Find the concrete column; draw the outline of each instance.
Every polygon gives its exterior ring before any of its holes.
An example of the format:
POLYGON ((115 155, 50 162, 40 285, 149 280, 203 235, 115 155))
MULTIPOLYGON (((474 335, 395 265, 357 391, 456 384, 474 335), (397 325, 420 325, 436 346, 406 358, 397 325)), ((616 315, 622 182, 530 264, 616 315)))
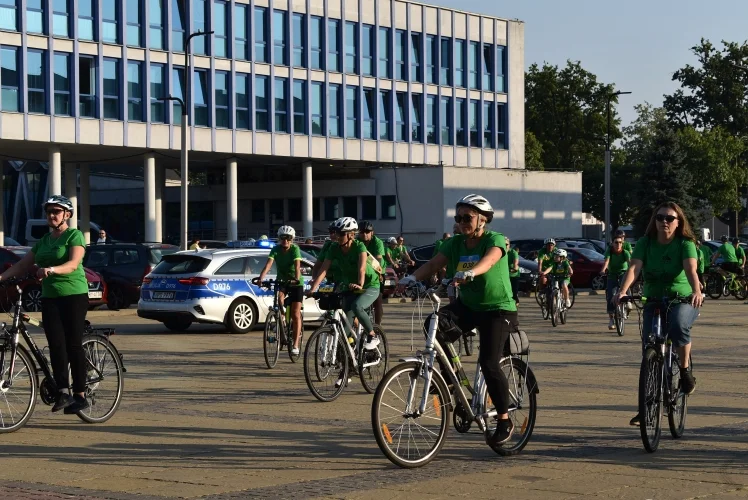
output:
POLYGON ((163 242, 163 202, 165 194, 165 182, 166 172, 164 167, 156 167, 155 208, 156 238, 154 241, 163 242))
POLYGON ((156 163, 154 154, 146 154, 144 157, 144 181, 145 231, 144 240, 150 242, 156 241, 156 163))
POLYGON ((4 168, 2 162, 0 162, 0 245, 4 246, 4 223, 6 210, 4 204, 4 168))
POLYGON ((78 207, 77 184, 77 165, 73 163, 67 163, 65 166, 65 195, 71 202, 75 210, 74 211, 72 217, 67 221, 70 228, 78 228, 78 207))
POLYGON ((306 238, 313 237, 313 189, 312 166, 311 162, 307 162, 302 165, 302 181, 303 185, 302 202, 303 236, 306 238))
POLYGON ((89 164, 80 164, 80 197, 79 201, 80 221, 79 228, 83 233, 86 244, 91 244, 90 229, 90 193, 89 164))
POLYGON ((226 180, 227 222, 227 236, 229 241, 238 240, 238 187, 237 158, 230 158, 226 164, 226 180))
POLYGON ((62 178, 61 155, 60 148, 53 144, 49 149, 48 176, 48 196, 57 195, 62 195, 62 178))

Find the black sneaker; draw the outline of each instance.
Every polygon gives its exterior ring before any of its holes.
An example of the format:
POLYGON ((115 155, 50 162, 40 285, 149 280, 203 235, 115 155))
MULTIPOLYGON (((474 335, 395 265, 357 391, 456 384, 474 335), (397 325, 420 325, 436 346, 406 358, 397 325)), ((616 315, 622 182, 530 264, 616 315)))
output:
POLYGON ((514 425, 511 419, 503 419, 498 421, 497 427, 494 433, 488 440, 488 444, 491 446, 499 446, 507 442, 511 437, 514 429, 514 425))
POLYGON ((72 397, 68 393, 60 392, 52 409, 52 412, 57 412, 70 406, 74 401, 72 397))
POLYGON ((64 411, 65 414, 75 414, 79 412, 89 408, 90 405, 86 398, 77 394, 75 394, 72 399, 72 404, 66 407, 64 411))
POLYGON ((641 422, 640 414, 638 413, 631 419, 629 424, 632 426, 640 426, 641 422))
POLYGON ((681 368, 680 388, 683 393, 687 395, 691 395, 695 391, 696 385, 696 380, 693 375, 691 369, 685 369, 681 368))

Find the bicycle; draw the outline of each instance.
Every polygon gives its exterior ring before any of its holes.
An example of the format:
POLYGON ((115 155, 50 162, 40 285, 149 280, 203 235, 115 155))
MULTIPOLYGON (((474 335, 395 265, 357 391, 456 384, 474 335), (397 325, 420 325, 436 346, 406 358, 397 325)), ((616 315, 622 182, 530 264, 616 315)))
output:
MULTIPOLYGON (((416 330, 426 334, 426 330, 424 326, 426 319, 424 312, 424 308, 426 301, 430 301, 425 288, 419 289, 413 286, 413 291, 409 292, 410 289, 406 289, 404 293, 409 293, 417 297, 411 319, 411 352, 413 349, 413 337, 416 330)), ((471 332, 467 332, 458 339, 453 342, 458 355, 462 356, 464 348, 465 356, 471 356, 474 351, 474 340, 477 335, 477 330, 473 329, 471 332)), ((439 297, 443 299, 448 298, 449 293, 443 294, 439 297)), ((458 297, 459 289, 454 292, 454 297, 458 297)))
MULTIPOLYGON (((447 353, 436 339, 439 329, 440 289, 443 283, 428 290, 434 313, 430 318, 425 348, 391 369, 383 378, 374 395, 371 414, 373 432, 379 448, 392 463, 404 468, 421 467, 434 459, 444 445, 450 414, 454 407, 453 424, 458 431, 465 434, 475 421, 488 441, 496 427, 498 414, 487 391, 480 365, 478 361, 472 387, 452 343, 445 343, 447 353), (445 368, 446 382, 440 370, 435 369, 435 361, 445 368), (448 384, 453 388, 451 394, 448 384)), ((540 392, 535 377, 529 366, 529 343, 524 332, 518 331, 512 334, 499 365, 509 381, 509 415, 516 427, 511 441, 491 448, 499 455, 508 456, 518 454, 529 441, 534 428, 537 409, 536 395, 540 392)))
POLYGON ((286 285, 299 284, 294 280, 288 283, 275 280, 268 280, 261 282, 260 287, 273 290, 273 304, 270 308, 266 319, 263 340, 263 351, 267 368, 272 369, 277 363, 282 348, 287 347, 289 358, 295 364, 300 356, 303 339, 303 302, 302 306, 302 322, 299 340, 299 354, 293 354, 293 319, 290 312, 290 297, 286 297, 283 304, 280 300, 280 294, 286 285))
POLYGON ((734 273, 723 270, 717 266, 711 266, 708 270, 705 280, 705 292, 711 298, 716 300, 723 296, 727 297, 732 295, 738 300, 745 300, 748 296, 748 279, 744 276, 739 276, 734 273))
MULTIPOLYGON (((35 407, 37 394, 45 404, 52 407, 59 392, 51 370, 49 361, 28 332, 25 323, 42 328, 43 323, 22 313, 22 296, 19 284, 26 278, 3 281, 0 286, 15 286, 18 292, 18 298, 14 306, 12 325, 3 322, 0 326, 0 433, 10 433, 22 428, 31 416, 35 407), (28 347, 19 342, 22 337, 28 347), (40 383, 38 379, 40 375, 44 377, 40 383)), ((103 423, 110 419, 119 407, 123 395, 125 369, 122 356, 108 338, 115 333, 113 328, 91 328, 89 322, 81 340, 86 359, 86 396, 91 407, 76 413, 80 419, 88 423, 103 423)))
MULTIPOLYGON (((624 336, 626 322, 628 319, 630 310, 628 308, 626 304, 620 302, 614 306, 614 322, 618 336, 624 336)), ((625 272, 619 274, 616 280, 617 284, 612 291, 611 298, 617 296, 621 281, 625 275, 625 272)), ((635 301, 631 301, 633 304, 638 306, 635 301)))
MULTIPOLYGON (((541 307, 541 314, 544 319, 549 319, 548 312, 548 306, 546 300, 548 284, 544 286, 540 285, 540 280, 538 280, 535 290, 535 296, 537 304, 541 307)), ((566 309, 571 309, 575 305, 576 293, 575 289, 571 283, 568 284, 569 294, 569 298, 572 304, 566 309)))
MULTIPOLYGON (((638 401, 639 413, 641 420, 640 428, 643 445, 648 452, 652 453, 657 450, 661 434, 661 419, 664 406, 667 412, 670 431, 674 439, 682 438, 685 428, 688 395, 680 390, 680 364, 678 355, 667 336, 668 319, 667 314, 671 306, 676 303, 690 303, 690 297, 677 297, 673 299, 666 297, 655 303, 652 331, 645 341, 644 352, 640 371, 638 401)), ((621 298, 621 302, 634 301, 642 297, 629 296, 621 298)))
MULTIPOLYGON (((312 393, 321 402, 331 402, 338 398, 348 383, 349 371, 351 367, 358 372, 363 387, 370 395, 374 392, 383 375, 387 370, 389 349, 386 335, 379 325, 374 324, 374 331, 380 342, 376 349, 364 350, 367 333, 360 324, 355 328, 349 323, 342 308, 344 296, 350 292, 336 293, 332 287, 324 287, 311 295, 319 301, 319 308, 325 311, 324 322, 310 337, 304 352, 304 374, 307 385, 312 393)), ((371 308, 368 311, 371 316, 371 308)))
POLYGON ((560 323, 565 325, 567 316, 568 309, 561 290, 560 281, 561 281, 567 278, 564 276, 558 276, 553 275, 549 276, 550 286, 546 287, 546 293, 547 315, 546 319, 551 319, 552 326, 555 327, 560 323))

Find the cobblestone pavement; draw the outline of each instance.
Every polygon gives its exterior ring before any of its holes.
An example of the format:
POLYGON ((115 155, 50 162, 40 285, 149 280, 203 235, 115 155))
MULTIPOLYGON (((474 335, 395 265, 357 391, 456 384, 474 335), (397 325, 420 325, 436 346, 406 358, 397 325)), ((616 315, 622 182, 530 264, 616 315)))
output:
MULTIPOLYGON (((532 298, 524 299, 519 320, 532 341, 531 362, 540 386, 538 419, 532 440, 519 457, 501 458, 490 450, 475 431, 462 435, 451 429, 441 454, 428 466, 414 470, 397 469, 384 458, 373 439, 370 421, 371 396, 365 393, 357 378, 335 403, 317 403, 305 385, 301 366, 282 356, 274 370, 264 368, 260 331, 232 336, 215 327, 194 326, 185 334, 168 333, 160 324, 139 320, 132 310, 115 313, 94 311, 89 317, 95 326, 116 326, 118 334, 113 338, 126 362, 125 398, 116 417, 102 425, 88 425, 71 416, 53 415, 41 401, 25 429, 1 436, 0 499, 134 499, 173 497, 222 499, 257 498, 344 498, 363 499, 471 497, 566 498, 583 496, 603 498, 748 498, 748 334, 745 319, 748 307, 735 300, 708 301, 694 329, 694 362, 698 388, 690 399, 685 437, 673 441, 665 427, 660 448, 654 455, 643 451, 638 429, 627 426, 635 411, 639 364, 639 336, 633 323, 623 338, 608 330, 603 296, 580 296, 565 325, 555 328, 542 320, 532 298)), ((411 320, 413 304, 387 304, 384 326, 390 340, 391 364, 411 352, 411 320)), ((422 349, 423 339, 417 334, 412 347, 422 349)), ((462 359, 472 368, 475 356, 462 359)))

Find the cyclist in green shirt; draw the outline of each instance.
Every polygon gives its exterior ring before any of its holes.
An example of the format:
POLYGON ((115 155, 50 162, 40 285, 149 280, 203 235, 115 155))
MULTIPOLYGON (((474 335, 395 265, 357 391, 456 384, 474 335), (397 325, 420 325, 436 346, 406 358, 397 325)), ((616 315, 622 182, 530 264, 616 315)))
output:
POLYGON ((573 274, 573 270, 570 263, 567 258, 567 254, 566 250, 560 248, 556 248, 553 253, 553 262, 541 272, 541 277, 549 274, 561 279, 561 283, 562 295, 567 308, 571 307, 571 301, 569 297, 569 290, 568 286, 570 282, 570 278, 573 274))
POLYGON ((51 232, 46 233, 21 260, 0 275, 0 280, 22 276, 33 270, 33 266, 37 264, 36 278, 41 280, 42 294, 42 319, 48 344, 54 379, 59 392, 56 397, 52 412, 63 410, 65 414, 75 414, 90 407, 85 395, 86 385, 86 359, 82 345, 82 339, 88 307, 88 284, 82 264, 86 245, 82 232, 67 225, 74 212, 74 206, 68 198, 54 194, 43 205, 51 232), (69 373, 73 381, 73 397, 69 395, 69 373))
POLYGON ((746 259, 746 255, 744 249, 740 246, 740 242, 739 238, 735 237, 731 240, 734 247, 736 256, 740 269, 743 270, 745 266, 746 259))
MULTIPOLYGON (((362 221, 359 225, 359 240, 364 243, 369 254, 379 262, 383 271, 386 267, 384 245, 383 241, 374 234, 374 227, 372 223, 368 221, 362 221)), ((375 323, 381 325, 383 314, 383 301, 382 299, 384 291, 384 274, 380 275, 380 293, 373 306, 374 308, 375 323)))
POLYGON ((301 333, 302 323, 303 282, 301 275, 301 257, 300 248, 293 242, 296 235, 293 227, 284 225, 278 229, 278 244, 272 248, 265 265, 256 281, 261 284, 271 267, 274 261, 276 265, 276 280, 282 283, 283 289, 280 294, 279 301, 283 304, 287 295, 291 303, 291 314, 293 326, 294 344, 292 350, 293 355, 299 355, 299 341, 301 333))
POLYGON ((509 272, 510 281, 512 289, 512 295, 516 305, 519 305, 518 293, 519 279, 520 275, 519 266, 519 254, 516 248, 512 248, 510 238, 505 236, 505 238, 507 253, 509 272))
POLYGON ((506 442, 511 436, 514 426, 508 416, 509 389, 508 382, 499 365, 510 331, 518 327, 517 309, 512 295, 505 238, 503 234, 487 230, 487 226, 493 219, 494 211, 489 202, 482 196, 472 194, 457 201, 455 221, 460 224, 460 232, 442 245, 439 254, 400 282, 400 287, 413 286, 418 281, 428 279, 433 273, 449 264, 455 269, 454 280, 460 291, 457 300, 440 310, 455 318, 457 325, 462 332, 467 332, 477 327, 480 337, 480 365, 485 378, 487 389, 497 410, 499 419, 495 432, 487 441, 493 446, 506 442))
MULTIPOLYGON (((323 246, 318 255, 312 270, 312 274, 313 278, 317 276, 327 253, 329 250, 330 246, 337 244, 337 239, 334 227, 334 221, 328 225, 329 238, 324 242, 323 246)), ((334 267, 327 271, 326 278, 329 283, 335 283, 334 271, 334 267)))
POLYGON ((629 252, 630 256, 633 252, 633 249, 631 243, 627 241, 626 240, 626 235, 625 231, 619 229, 615 233, 614 241, 616 238, 620 238, 623 242, 622 246, 623 250, 629 252))
POLYGON ((540 276, 540 282, 541 288, 545 286, 547 279, 545 275, 541 272, 550 267, 553 260, 553 253, 556 243, 554 238, 547 238, 544 242, 544 247, 539 250, 537 255, 538 269, 540 276))
POLYGON ((735 247, 729 242, 728 237, 723 235, 721 238, 722 244, 712 256, 712 265, 720 256, 724 261, 720 263, 720 267, 724 270, 731 273, 742 275, 743 273, 742 268, 739 264, 739 261, 737 257, 735 247))
POLYGON ((613 302, 614 296, 614 289, 620 286, 620 282, 624 274, 628 269, 631 256, 630 252, 625 250, 622 236, 616 236, 612 242, 612 246, 606 249, 604 265, 600 273, 605 274, 607 271, 606 294, 607 312, 609 316, 609 330, 615 330, 614 316, 615 306, 613 302))

